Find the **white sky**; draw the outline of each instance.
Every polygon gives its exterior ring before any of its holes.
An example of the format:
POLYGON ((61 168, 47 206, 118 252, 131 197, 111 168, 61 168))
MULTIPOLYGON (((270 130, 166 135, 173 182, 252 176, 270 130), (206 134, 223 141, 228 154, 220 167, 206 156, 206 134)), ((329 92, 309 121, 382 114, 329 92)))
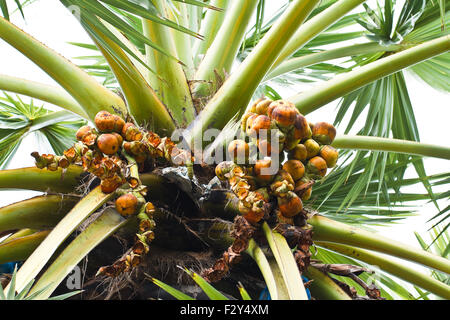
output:
MULTIPOLYGON (((73 16, 56 0, 37 1, 37 2, 25 8, 26 21, 17 13, 12 16, 12 22, 51 48, 70 59, 74 57, 93 53, 71 45, 66 42, 92 42, 73 16)), ((407 81, 410 94, 416 114, 422 142, 444 145, 449 146, 448 122, 450 115, 449 94, 436 91, 421 81, 409 75, 407 81)), ((0 39, 0 73, 20 77, 45 83, 54 84, 53 80, 26 58, 0 39)), ((379 232, 391 238, 414 246, 418 245, 412 232, 417 231, 426 236, 426 231, 430 225, 424 222, 436 213, 436 208, 432 205, 426 204, 421 208, 418 217, 409 218, 407 222, 397 226, 379 228, 379 232)), ((24 147, 20 149, 10 168, 16 168, 34 165, 34 161, 29 155, 35 145, 35 141, 27 139, 24 147)), ((333 122, 335 113, 336 101, 317 111, 307 116, 310 122, 322 121, 333 122)), ((19 191, 0 191, 0 206, 33 196, 39 193, 19 191)), ((449 161, 434 159, 425 159, 427 174, 441 173, 450 170, 449 161)), ((286 98, 295 93, 300 89, 283 89, 282 93, 286 98)), ((267 1, 269 8, 279 6, 279 1, 267 1)), ((419 186, 410 191, 426 192, 419 186)), ((440 201, 441 208, 447 206, 449 201, 440 201)), ((415 176, 414 170, 410 170, 407 176, 415 176)), ((15 4, 11 1, 10 7, 14 8, 15 4)), ((38 150, 44 152, 50 150, 38 150)))

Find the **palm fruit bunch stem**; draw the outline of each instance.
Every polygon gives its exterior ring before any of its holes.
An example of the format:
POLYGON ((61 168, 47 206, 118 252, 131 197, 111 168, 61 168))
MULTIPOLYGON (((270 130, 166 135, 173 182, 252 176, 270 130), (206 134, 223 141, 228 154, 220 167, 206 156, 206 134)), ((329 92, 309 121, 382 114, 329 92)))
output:
POLYGON ((145 201, 142 197, 133 193, 125 193, 116 200, 116 209, 123 215, 132 215, 138 210, 137 218, 139 222, 138 227, 138 231, 135 236, 135 240, 134 244, 123 257, 119 259, 111 265, 99 268, 97 275, 105 275, 109 277, 116 277, 125 272, 129 272, 141 263, 144 256, 148 253, 150 249, 149 245, 155 239, 154 229, 156 226, 153 216, 156 209, 154 205, 150 202, 140 205, 140 202, 145 201))
POLYGON ((100 186, 103 193, 115 193, 118 197, 115 201, 115 208, 125 219, 135 215, 139 220, 139 227, 135 243, 128 254, 111 266, 101 268, 98 273, 114 276, 129 270, 140 263, 142 256, 148 252, 148 246, 154 237, 153 231, 155 224, 153 217, 154 208, 153 204, 145 202, 147 188, 140 182, 139 173, 158 164, 174 166, 179 166, 191 164, 194 160, 190 152, 180 149, 167 137, 162 137, 151 131, 141 128, 130 122, 126 122, 120 117, 105 111, 101 111, 94 117, 95 128, 86 125, 80 128, 76 134, 77 142, 60 156, 45 154, 41 155, 35 151, 31 155, 36 159, 36 166, 41 169, 47 168, 48 170, 55 171, 59 168, 66 169, 69 165, 73 164, 82 166, 83 170, 92 174, 101 180, 100 186))

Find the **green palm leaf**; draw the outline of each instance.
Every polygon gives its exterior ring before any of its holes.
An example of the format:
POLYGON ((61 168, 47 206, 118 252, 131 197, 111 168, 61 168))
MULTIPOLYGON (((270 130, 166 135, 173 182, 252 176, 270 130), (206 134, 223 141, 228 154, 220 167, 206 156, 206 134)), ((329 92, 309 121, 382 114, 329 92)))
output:
MULTIPOLYGON (((7 4, 7 0, 0 0, 0 9, 2 13, 4 18, 8 20, 10 19, 10 11, 7 4)), ((17 7, 17 10, 19 10, 23 18, 25 18, 23 10, 23 7, 27 4, 31 2, 30 0, 24 1, 23 0, 22 4, 20 0, 14 0, 15 3, 17 7)))
POLYGON ((30 134, 35 135, 40 142, 39 147, 43 146, 47 140, 54 152, 59 155, 75 142, 74 136, 79 127, 87 123, 79 117, 67 111, 51 111, 41 107, 35 106, 32 100, 29 104, 24 102, 18 97, 15 99, 5 93, 6 98, 0 98, 0 168, 4 168, 10 163, 23 140, 30 134))

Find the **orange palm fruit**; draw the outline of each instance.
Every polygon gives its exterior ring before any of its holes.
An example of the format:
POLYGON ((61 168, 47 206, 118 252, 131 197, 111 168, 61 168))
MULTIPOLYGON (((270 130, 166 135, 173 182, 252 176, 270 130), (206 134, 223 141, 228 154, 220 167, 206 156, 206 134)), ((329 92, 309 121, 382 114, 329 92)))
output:
POLYGON ((116 153, 119 149, 120 145, 118 140, 116 136, 112 134, 106 133, 107 134, 102 134, 98 137, 97 144, 98 147, 101 152, 108 155, 112 155, 116 153))
POLYGON ((252 126, 253 122, 258 116, 258 114, 254 113, 250 113, 246 115, 244 119, 245 119, 245 124, 243 121, 242 126, 242 131, 248 134, 251 134, 252 130, 252 126))
POLYGON ((271 126, 271 121, 269 117, 265 115, 259 115, 253 119, 251 125, 250 130, 251 131, 246 133, 251 134, 255 134, 259 137, 260 130, 269 130, 271 126))
POLYGON ((228 152, 231 157, 235 162, 239 164, 243 164, 246 163, 249 157, 249 145, 243 140, 237 139, 232 141, 231 141, 229 145, 228 146, 228 152))
POLYGON ((270 142, 266 140, 258 140, 258 149, 261 155, 265 157, 270 156, 271 156, 272 150, 272 146, 270 142))
POLYGON ((69 167, 70 163, 68 159, 64 156, 60 156, 62 157, 59 157, 58 162, 58 166, 62 168, 66 168, 69 167))
POLYGON ((319 156, 315 156, 309 160, 306 167, 308 172, 323 177, 326 175, 327 169, 327 164, 325 160, 321 157, 319 156))
POLYGON ((307 150, 304 144, 299 144, 293 149, 289 151, 288 158, 291 159, 297 159, 295 160, 305 161, 307 158, 307 150))
POLYGON ((257 190, 249 192, 247 198, 239 203, 239 209, 241 213, 248 222, 255 224, 259 222, 264 216, 266 211, 265 204, 269 199, 269 194, 265 188, 261 188, 257 190))
POLYGON ((137 211, 138 205, 138 200, 136 196, 131 193, 126 193, 128 194, 123 195, 116 199, 115 204, 116 209, 121 215, 125 217, 129 216, 133 214, 137 211))
POLYGON ((273 154, 280 154, 281 150, 282 152, 282 147, 278 144, 273 143, 275 142, 269 142, 269 141, 265 139, 263 140, 258 140, 258 149, 262 156, 265 157, 269 157, 273 154))
POLYGON ((76 138, 78 141, 82 141, 84 137, 92 132, 92 128, 91 127, 86 125, 79 128, 76 133, 76 138))
POLYGON ((320 150, 320 146, 316 141, 312 139, 309 139, 304 142, 304 146, 306 147, 307 153, 307 157, 308 159, 318 155, 318 154, 320 150))
POLYGON ((311 129, 308 122, 304 116, 302 114, 298 113, 295 120, 294 125, 294 133, 293 135, 295 139, 297 139, 301 140, 310 138, 312 134, 311 129))
POLYGON ((115 117, 110 113, 106 111, 101 111, 96 114, 96 115, 94 119, 95 124, 97 128, 100 132, 111 132, 114 130, 115 122, 115 117))
POLYGON ((269 183, 274 179, 275 173, 271 174, 270 172, 265 173, 264 171, 270 171, 271 166, 273 162, 269 159, 263 159, 261 160, 257 160, 254 166, 254 173, 258 180, 264 183, 269 183))
POLYGON ((251 210, 242 215, 248 222, 254 225, 258 223, 264 216, 264 211, 257 211, 251 210))
POLYGON ((270 186, 270 189, 276 197, 283 197, 287 195, 289 191, 293 191, 295 183, 291 175, 286 171, 282 169, 277 173, 277 174, 274 179, 270 186))
POLYGON ((272 101, 268 107, 267 108, 267 112, 266 114, 271 118, 273 118, 273 112, 276 108, 280 106, 282 107, 286 106, 295 107, 293 104, 287 101, 283 100, 275 100, 277 101, 272 101))
POLYGON ((241 130, 244 132, 246 132, 247 126, 247 121, 250 116, 255 115, 255 113, 251 112, 247 112, 242 116, 241 121, 241 130))
POLYGON ((334 140, 336 136, 336 128, 332 125, 326 122, 319 122, 313 125, 312 134, 313 139, 320 143, 321 144, 327 145, 331 144, 334 140))
POLYGON ((268 110, 268 116, 275 120, 278 125, 284 127, 292 126, 295 122, 296 118, 299 113, 295 106, 291 103, 283 100, 278 100, 271 103, 268 110), (271 108, 274 104, 275 106, 271 108))
POLYGON ((286 197, 278 197, 277 199, 278 203, 278 207, 281 213, 284 217, 291 218, 295 216, 299 213, 300 213, 303 208, 303 204, 301 200, 295 193, 290 191, 286 197))
POLYGON ((266 98, 261 101, 258 102, 255 107, 255 112, 258 114, 263 115, 267 115, 267 111, 269 106, 272 102, 272 100, 266 98))
POLYGON ((251 111, 249 112, 256 113, 256 108, 257 104, 265 100, 262 96, 261 98, 259 98, 253 102, 249 110, 251 111))
POLYGON ((266 114, 270 118, 272 119, 272 113, 274 109, 278 106, 278 103, 276 101, 272 101, 270 105, 267 107, 266 114))
POLYGON ((120 133, 122 132, 123 127, 125 124, 125 122, 121 117, 117 115, 113 115, 114 123, 113 132, 120 133))
POLYGON ((309 200, 311 196, 312 192, 311 182, 310 180, 306 178, 301 178, 303 179, 298 180, 295 185, 295 192, 302 200, 303 201, 309 200))
POLYGON ((124 151, 125 149, 125 151, 128 155, 132 155, 131 148, 131 142, 126 141, 126 143, 125 141, 122 145, 124 151))
POLYGON ((112 176, 114 177, 103 179, 100 184, 102 192, 108 194, 113 192, 117 190, 124 182, 124 180, 120 177, 116 175, 112 176))
POLYGON ((117 139, 120 147, 121 145, 122 147, 123 139, 123 138, 119 133, 115 132, 110 133, 115 136, 117 139))
POLYGON ((122 131, 121 133, 123 137, 126 141, 137 141, 142 139, 142 134, 136 126, 132 123, 125 123, 122 129, 122 131))
POLYGON ((304 176, 305 170, 305 168, 302 162, 298 160, 289 160, 283 164, 282 168, 291 175, 294 181, 296 181, 300 179, 304 176))
POLYGON ((325 145, 321 147, 319 154, 322 158, 326 161, 328 168, 333 168, 336 164, 339 156, 339 152, 333 147, 329 145, 325 145))

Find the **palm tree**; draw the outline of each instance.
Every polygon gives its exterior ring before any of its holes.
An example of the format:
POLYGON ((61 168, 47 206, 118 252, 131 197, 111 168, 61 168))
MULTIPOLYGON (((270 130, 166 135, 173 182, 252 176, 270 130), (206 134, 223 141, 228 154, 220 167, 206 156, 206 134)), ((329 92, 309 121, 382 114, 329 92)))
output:
MULTIPOLYGON (((285 99, 305 115, 341 98, 334 123, 342 133, 331 144, 342 153, 340 162, 325 178, 315 184, 312 198, 305 202, 306 211, 302 227, 265 220, 252 225, 242 219, 236 195, 214 179, 214 163, 206 165, 185 161, 181 167, 168 160, 138 171, 137 159, 123 154, 130 176, 147 189, 145 200, 154 203, 155 236, 144 264, 152 271, 164 260, 198 269, 212 267, 216 271, 223 250, 243 239, 241 262, 226 267, 228 278, 216 283, 222 291, 233 295, 226 279, 240 280, 250 292, 256 292, 264 282, 273 299, 307 299, 302 276, 314 281, 307 285, 316 299, 395 298, 415 299, 413 292, 402 288, 391 275, 415 285, 420 298, 426 296, 422 290, 450 299, 448 250, 447 231, 449 206, 441 210, 437 201, 450 197, 448 192, 434 193, 433 186, 448 185, 449 173, 426 175, 422 156, 450 160, 450 147, 421 143, 404 72, 412 72, 433 88, 449 92, 450 46, 448 0, 380 1, 374 10, 362 0, 294 0, 282 6, 269 19, 265 19, 265 1, 185 0, 120 1, 116 0, 60 0, 78 19, 95 44, 73 44, 93 50, 94 54, 84 59, 90 62, 77 66, 10 23, 7 0, 0 3, 4 18, 0 18, 0 38, 26 56, 55 80, 60 86, 51 86, 7 75, 0 75, 0 89, 60 106, 61 111, 48 111, 7 94, 0 102, 0 162, 4 167, 12 159, 25 135, 33 132, 48 141, 56 154, 60 155, 75 142, 75 131, 104 111, 138 125, 145 132, 168 138, 183 128, 184 143, 193 147, 194 154, 209 142, 204 133, 211 128, 222 131, 212 144, 215 148, 225 146, 238 127, 241 118, 258 98, 282 99, 274 87, 314 82, 310 88, 285 99), (420 206, 423 200, 434 202, 439 212, 433 217, 434 225, 441 228, 434 238, 445 248, 439 255, 387 239, 367 229, 372 225, 389 223, 405 219, 411 212, 410 203, 420 206), (441 277, 431 276, 390 257, 400 258, 432 269, 441 277), (403 187, 422 183, 428 194, 403 193, 403 187), (368 271, 373 264, 379 267, 377 287, 366 283, 374 278, 368 271), (405 170, 415 168, 417 178, 405 179, 405 170), (347 126, 343 126, 345 116, 350 116, 347 126)), ((110 264, 123 253, 122 240, 133 242, 140 216, 124 217, 111 205, 124 189, 104 194, 99 185, 100 181, 76 163, 67 167, 47 169, 27 168, 0 171, 0 188, 33 190, 47 193, 0 209, 0 233, 12 235, 0 244, 0 262, 25 261, 15 277, 15 288, 20 293, 33 279, 37 279, 29 294, 38 293, 37 298, 48 298, 65 278, 88 254, 87 271, 93 278, 85 288, 95 288, 99 283, 94 276, 100 266, 110 264)), ((172 276, 172 285, 180 277, 172 276)), ((15 1, 22 13, 22 3, 15 1)), ((124 257, 131 256, 126 247, 124 257)))

